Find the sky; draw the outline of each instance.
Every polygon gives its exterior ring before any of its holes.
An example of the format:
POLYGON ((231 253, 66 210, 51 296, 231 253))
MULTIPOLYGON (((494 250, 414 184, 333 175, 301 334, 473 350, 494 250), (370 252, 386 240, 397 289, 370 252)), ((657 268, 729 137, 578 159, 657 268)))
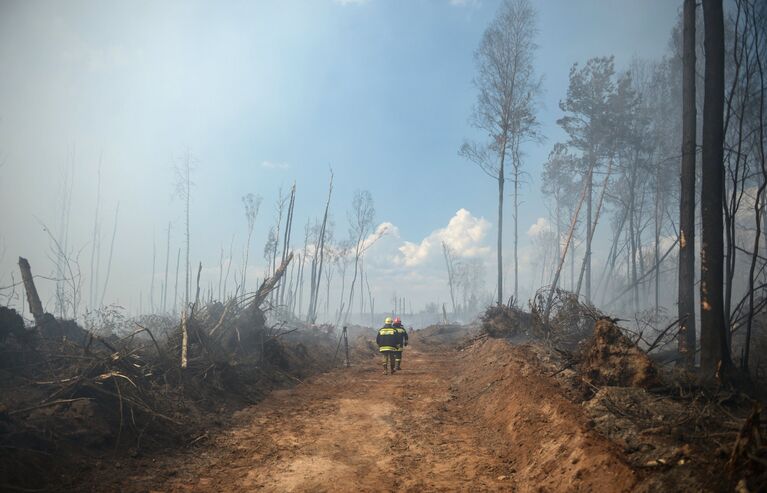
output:
MULTIPOLYGON (((174 193, 174 166, 188 153, 194 160, 191 218, 191 263, 203 262, 203 285, 218 278, 220 254, 234 244, 233 268, 237 268, 247 232, 241 197, 250 192, 264 197, 252 244, 249 282, 264 276, 263 248, 279 189, 297 188, 294 237, 301 244, 306 220, 321 216, 331 167, 335 177, 331 207, 337 239, 347 238, 347 213, 356 190, 370 190, 376 205, 376 224, 387 224, 388 234, 370 250, 366 264, 376 300, 389 300, 395 292, 417 306, 449 298, 440 242, 446 241, 461 258, 480 258, 486 265, 489 292, 494 269, 497 201, 496 184, 457 153, 464 139, 478 136, 468 122, 476 96, 473 54, 500 1, 487 0, 381 0, 169 1, 157 2, 0 0, 0 235, 0 288, 17 281, 17 257, 28 257, 36 274, 55 276, 46 228, 56 234, 61 228, 63 183, 72 180, 68 248, 79 260, 87 299, 95 221, 100 223, 102 285, 116 208, 120 204, 113 260, 104 303, 118 303, 134 313, 147 300, 152 280, 152 258, 156 251, 156 283, 164 270, 167 227, 171 224, 171 250, 175 253, 183 241, 183 203, 174 193), (101 198, 100 216, 94 217, 98 190, 101 198)), ((522 299, 529 298, 535 252, 531 239, 549 214, 540 192, 540 170, 553 144, 566 138, 556 124, 572 64, 595 56, 614 55, 618 69, 627 67, 633 57, 663 57, 682 2, 674 0, 534 0, 539 31, 536 71, 544 80, 538 115, 545 141, 525 146, 523 165, 527 173, 519 219, 522 299)), ((53 282, 39 280, 46 308, 53 309, 53 282)), ((507 208, 505 244, 511 246, 511 213, 507 208)))

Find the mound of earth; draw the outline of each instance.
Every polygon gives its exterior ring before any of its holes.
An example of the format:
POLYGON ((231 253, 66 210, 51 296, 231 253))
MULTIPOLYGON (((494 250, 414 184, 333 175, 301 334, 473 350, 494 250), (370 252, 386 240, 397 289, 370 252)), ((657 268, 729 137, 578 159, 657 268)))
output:
POLYGON ((592 384, 597 385, 650 388, 660 385, 660 381, 657 368, 648 355, 629 340, 616 324, 608 319, 600 319, 595 324, 593 337, 583 350, 580 369, 583 374, 592 384))
POLYGON ((620 449, 593 431, 589 418, 580 407, 564 397, 560 389, 540 372, 534 353, 526 351, 524 346, 516 347, 503 340, 485 339, 474 344, 460 354, 460 376, 456 378, 456 386, 469 407, 467 412, 478 415, 492 430, 505 436, 515 451, 512 463, 513 476, 522 491, 631 491, 638 481, 637 475, 622 457, 620 449))

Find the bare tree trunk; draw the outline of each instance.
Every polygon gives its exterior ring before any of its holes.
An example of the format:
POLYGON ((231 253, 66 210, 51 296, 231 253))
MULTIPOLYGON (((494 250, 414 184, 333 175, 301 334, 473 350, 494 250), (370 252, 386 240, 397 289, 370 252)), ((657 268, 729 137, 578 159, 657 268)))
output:
MULTIPOLYGON (((317 317, 317 308, 320 284, 322 279, 326 231, 329 207, 332 194, 333 184, 333 173, 331 169, 331 174, 326 205, 318 238, 318 247, 312 260, 312 266, 310 282, 310 293, 309 306, 307 310, 307 322, 314 323, 317 317)), ((328 277, 328 288, 327 295, 328 303, 326 307, 326 313, 329 308, 330 288, 330 280, 328 277)))
POLYGON ((678 316, 680 320, 679 339, 679 352, 684 355, 683 364, 688 368, 693 368, 695 363, 696 333, 695 300, 694 292, 695 262, 695 195, 696 123, 695 24, 695 0, 684 0, 683 64, 683 103, 682 158, 680 178, 680 213, 678 291, 678 316))
POLYGON ((593 170, 595 166, 596 158, 592 149, 589 156, 590 162, 590 169, 587 175, 587 215, 586 250, 584 258, 586 263, 585 282, 585 299, 587 303, 591 303, 591 266, 592 244, 592 198, 593 176, 593 170))
POLYGON ((360 253, 355 255, 353 276, 350 284, 350 288, 348 302, 346 306, 346 311, 343 320, 344 323, 347 323, 349 315, 351 311, 353 302, 353 297, 355 290, 356 281, 358 277, 358 268, 361 257, 360 253))
MULTIPOLYGON (((292 225, 295 201, 296 187, 295 182, 291 188, 291 192, 287 214, 285 228, 285 232, 283 240, 283 250, 281 260, 281 262, 284 262, 290 249, 290 243, 292 232, 292 225)), ((282 283, 279 289, 279 304, 284 305, 284 295, 286 284, 282 283)))
POLYGON ((498 173, 498 225, 497 248, 497 305, 503 305, 503 272, 502 249, 503 223, 503 211, 504 189, 505 176, 504 175, 504 166, 506 150, 506 142, 504 141, 500 154, 500 163, 498 173))
POLYGON ((619 252, 618 249, 618 244, 624 228, 628 215, 629 210, 628 207, 624 207, 620 222, 613 235, 613 240, 610 251, 608 255, 608 260, 609 268, 603 272, 597 287, 598 296, 603 302, 605 299, 605 294, 610 289, 612 276, 614 272, 619 252))
POLYGON ((701 269, 701 370, 705 378, 714 378, 717 373, 722 376, 731 368, 731 363, 724 320, 722 291, 724 279, 723 264, 723 140, 724 86, 724 29, 722 0, 703 0, 705 42, 705 82, 702 143, 703 147, 701 192, 702 226, 701 269))
POLYGON ((170 242, 170 238, 171 224, 169 221, 167 233, 166 248, 166 256, 165 269, 163 289, 162 298, 162 309, 163 313, 167 313, 167 300, 168 282, 169 264, 170 242))
POLYGON ((513 165, 514 177, 514 210, 513 214, 514 224, 514 274, 515 278, 514 291, 514 304, 518 304, 519 296, 518 286, 519 284, 519 268, 518 245, 518 220, 519 196, 520 160, 520 155, 518 149, 519 144, 516 140, 513 146, 514 152, 514 161, 513 165))
POLYGON ((21 274, 22 280, 24 284, 28 303, 35 322, 38 326, 42 324, 44 319, 44 312, 33 278, 30 265, 27 259, 20 257, 18 262, 21 274))
POLYGON ((576 248, 574 244, 570 256, 570 291, 573 292, 575 291, 575 266, 576 248))
MULTIPOLYGON (((227 290, 228 280, 230 273, 232 263, 233 255, 233 250, 234 236, 233 234, 230 244, 229 256, 226 273, 224 277, 224 293, 223 295, 225 299, 227 295, 227 290)), ((236 285, 236 280, 235 283, 236 285)))
MULTIPOLYGON (((301 314, 303 307, 304 274, 305 270, 306 258, 308 254, 308 245, 310 234, 310 222, 308 219, 305 228, 305 239, 303 251, 303 255, 301 257, 299 272, 298 289, 297 312, 297 317, 301 319, 301 314)), ((314 255, 318 254, 315 250, 314 255)))
POLYGON ((656 170, 655 212, 654 217, 655 222, 654 241, 655 278, 654 320, 657 322, 659 320, 660 306, 660 278, 661 274, 660 267, 660 248, 659 244, 662 225, 663 220, 661 211, 662 207, 661 201, 660 164, 658 164, 656 170))
MULTIPOLYGON (((544 323, 548 325, 548 323, 553 297, 557 289, 562 268, 564 264, 573 236, 578 220, 579 214, 588 189, 588 183, 586 183, 582 189, 578 203, 574 211, 569 228, 567 237, 562 254, 559 261, 551 286, 544 311, 544 323)), ((593 170, 593 165, 588 170, 589 176, 593 170)))
POLYGON ((219 271, 218 294, 218 299, 219 301, 223 300, 222 293, 223 270, 223 257, 224 253, 223 246, 221 246, 220 256, 219 271))
POLYGON ((448 275, 448 282, 451 300, 453 314, 457 313, 456 312, 456 308, 454 292, 454 271, 451 252, 450 249, 444 241, 442 243, 443 250, 443 254, 445 258, 448 275))
POLYGON ((181 333, 182 337, 181 348, 180 366, 182 369, 186 369, 188 365, 188 323, 186 305, 184 309, 181 313, 181 333))
POLYGON ((153 251, 152 274, 150 284, 149 304, 151 313, 156 313, 155 308, 154 300, 155 296, 155 288, 156 266, 156 243, 154 233, 153 235, 153 251))
POLYGON ((96 259, 96 252, 100 242, 99 225, 100 200, 101 182, 101 166, 102 162, 100 156, 97 174, 97 193, 95 211, 93 233, 91 249, 90 276, 90 286, 89 290, 90 300, 89 304, 91 308, 94 308, 97 301, 98 280, 95 275, 96 271, 95 265, 96 259))
POLYGON ((633 289, 632 304, 634 312, 637 312, 639 308, 639 285, 637 281, 638 277, 637 268, 637 235, 635 197, 634 188, 632 185, 630 194, 629 239, 630 250, 629 248, 631 272, 630 276, 633 289))
MULTIPOLYGON (((602 208, 606 191, 607 190, 612 169, 612 160, 610 160, 600 195, 593 223, 589 229, 589 237, 587 237, 587 244, 590 244, 593 240, 593 236, 597 226, 602 208)), ((591 267, 586 264, 590 261, 590 255, 584 256, 584 258, 576 290, 576 296, 580 295, 581 284, 585 271, 591 267)), ((593 183, 593 180, 589 180, 590 183, 593 183)), ((587 297, 587 301, 591 298, 587 297)))
POLYGON ((374 298, 372 297, 372 293, 369 282, 369 274, 366 274, 365 279, 366 284, 367 286, 371 316, 371 327, 375 327, 374 306, 374 298))
MULTIPOLYGON (((765 210, 765 191, 767 187, 767 164, 765 148, 765 90, 764 70, 761 49, 756 49, 755 54, 756 70, 760 89, 758 99, 758 126, 756 139, 757 143, 757 150, 760 163, 761 180, 754 206, 754 216, 756 228, 753 251, 749 273, 749 305, 746 329, 746 334, 742 365, 743 369, 747 371, 750 354, 754 311, 755 271, 762 231, 762 222, 765 210)), ((753 25, 756 46, 760 46, 759 38, 760 31, 758 27, 753 25)), ((751 16, 755 18, 754 12, 755 6, 750 6, 751 16)))
POLYGON ((186 307, 189 303, 190 280, 191 271, 190 258, 190 190, 191 192, 190 162, 191 156, 187 153, 185 164, 185 231, 186 254, 185 269, 185 293, 184 304, 186 307))
POLYGON ((104 306, 105 296, 108 286, 110 277, 114 246, 116 235, 118 221, 119 209, 119 201, 116 206, 114 220, 113 228, 113 232, 110 244, 109 254, 108 258, 106 274, 101 299, 100 306, 104 306))
POLYGON ((174 313, 178 313, 178 284, 179 278, 180 264, 181 248, 179 248, 177 254, 177 260, 175 280, 174 291, 174 313))

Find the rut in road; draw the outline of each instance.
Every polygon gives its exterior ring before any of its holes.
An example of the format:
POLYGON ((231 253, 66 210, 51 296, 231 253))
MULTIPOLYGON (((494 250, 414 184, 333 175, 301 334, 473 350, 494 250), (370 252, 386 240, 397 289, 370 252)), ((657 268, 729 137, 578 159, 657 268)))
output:
POLYGON ((383 375, 379 359, 372 357, 353 367, 325 373, 291 389, 274 392, 263 401, 234 415, 237 426, 220 432, 184 452, 157 459, 122 478, 113 478, 113 485, 121 491, 194 492, 237 491, 628 491, 637 479, 613 445, 589 431, 577 407, 560 395, 550 382, 534 371, 524 350, 499 342, 478 343, 462 353, 447 349, 437 352, 408 348, 402 371, 392 376, 383 375))
POLYGON ((460 489, 501 490, 510 488, 509 460, 493 446, 493 442, 473 418, 450 406, 455 394, 450 389, 451 365, 445 355, 408 351, 402 371, 390 376, 383 375, 377 359, 362 366, 331 372, 293 389, 275 392, 264 402, 238 413, 236 420, 247 424, 223 433, 212 442, 187 458, 178 458, 178 472, 170 479, 146 477, 135 486, 150 484, 150 491, 355 491, 460 489))

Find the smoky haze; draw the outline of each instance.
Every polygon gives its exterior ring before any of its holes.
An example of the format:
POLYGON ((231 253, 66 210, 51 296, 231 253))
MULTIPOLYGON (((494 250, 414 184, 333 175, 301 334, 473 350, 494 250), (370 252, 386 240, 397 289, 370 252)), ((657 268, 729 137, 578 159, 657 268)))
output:
MULTIPOLYGON (((282 253, 287 208, 281 217, 276 204, 296 187, 290 249, 297 255, 285 281, 294 292, 293 311, 304 319, 309 297, 308 272, 333 170, 334 178, 328 225, 329 257, 320 287, 320 320, 336 321, 342 302, 351 320, 374 324, 378 315, 396 310, 424 323, 442 316, 443 303, 449 316, 467 321, 496 298, 497 185, 458 151, 467 139, 487 143, 487 132, 471 123, 478 96, 476 51, 503 2, 443 1, 428 2, 336 1, 219 3, 213 2, 1 2, 0 10, 0 170, 0 302, 24 310, 17 264, 18 256, 29 258, 47 312, 80 318, 103 305, 120 305, 128 315, 179 311, 185 296, 186 223, 184 186, 179 189, 179 174, 189 163, 189 289, 193 292, 198 264, 202 264, 200 287, 206 299, 235 295, 238 284, 252 291, 273 269, 268 247, 279 223, 278 251, 282 253), (350 218, 359 210, 354 198, 368 190, 375 211, 362 237, 364 249, 356 269, 350 218), (251 236, 243 198, 260 201, 251 236), (335 252, 352 251, 339 260, 335 252)), ((638 99, 625 111, 650 122, 639 135, 632 119, 594 172, 592 217, 603 199, 592 247, 591 298, 597 305, 627 317, 645 311, 674 312, 676 254, 672 250, 652 273, 657 259, 672 249, 676 237, 681 67, 676 40, 681 2, 561 2, 532 3, 537 30, 531 66, 542 85, 533 102, 538 138, 524 139, 519 148, 518 270, 513 269, 513 185, 507 181, 503 241, 504 302, 515 292, 523 308, 538 289, 551 284, 584 174, 580 149, 559 121, 569 113, 559 105, 567 99, 572 64, 581 69, 594 57, 612 57, 612 83, 638 99), (638 190, 632 234, 622 211, 629 189, 638 190), (641 167, 627 151, 637 139, 658 143, 641 148, 641 167), (559 207, 551 184, 557 179, 563 187, 559 207), (561 155, 553 152, 557 144, 568 144, 561 155)), ((584 221, 580 221, 559 284, 575 291, 586 247, 584 221)))

